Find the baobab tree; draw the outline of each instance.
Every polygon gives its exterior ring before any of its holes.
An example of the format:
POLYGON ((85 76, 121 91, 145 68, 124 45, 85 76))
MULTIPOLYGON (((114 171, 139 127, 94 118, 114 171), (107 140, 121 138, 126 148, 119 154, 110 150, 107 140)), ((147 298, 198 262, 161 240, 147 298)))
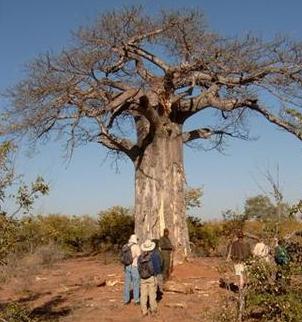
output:
POLYGON ((165 227, 170 229, 173 242, 181 255, 186 255, 189 250, 188 232, 185 219, 183 146, 199 140, 207 140, 219 148, 225 139, 235 137, 249 139, 249 134, 245 122, 253 112, 302 140, 301 126, 296 120, 301 106, 302 48, 300 43, 290 41, 284 37, 277 37, 268 42, 251 35, 228 39, 208 30, 203 14, 197 10, 164 11, 155 16, 149 16, 138 7, 104 13, 92 26, 81 28, 74 33, 74 46, 57 54, 43 54, 28 65, 28 73, 25 79, 8 91, 11 103, 7 109, 2 127, 6 133, 28 135, 34 140, 52 137, 56 132, 71 150, 78 145, 95 142, 120 155, 125 155, 132 161, 135 171, 135 222, 136 232, 142 240, 147 237, 158 238, 165 227), (183 128, 185 121, 198 113, 199 127, 188 131, 183 128), (214 125, 209 125, 209 116, 205 111, 213 111, 211 118, 214 125))

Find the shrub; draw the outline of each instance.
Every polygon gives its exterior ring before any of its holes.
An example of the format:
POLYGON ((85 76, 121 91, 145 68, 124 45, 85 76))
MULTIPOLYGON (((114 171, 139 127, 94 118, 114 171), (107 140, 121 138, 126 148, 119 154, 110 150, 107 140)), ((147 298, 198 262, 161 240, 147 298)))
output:
POLYGON ((14 322, 37 322, 38 320, 30 317, 30 312, 24 307, 20 305, 13 303, 8 305, 0 312, 0 319, 1 321, 14 322))
POLYGON ((198 255, 210 255, 214 253, 220 241, 223 232, 222 225, 218 222, 209 222, 203 223, 201 219, 196 217, 189 216, 187 220, 189 234, 190 242, 194 244, 193 252, 198 255))
POLYGON ((222 215, 223 215, 223 232, 225 236, 229 237, 235 235, 237 230, 242 230, 245 224, 246 220, 246 216, 242 213, 230 210, 226 210, 222 215))
POLYGON ((106 244, 114 245, 120 247, 127 242, 131 234, 133 234, 134 228, 134 219, 132 214, 129 209, 117 206, 109 209, 100 213, 98 220, 99 228, 99 232, 94 236, 95 242, 106 244))
POLYGON ((56 214, 57 215, 39 216, 33 217, 35 216, 26 217, 22 219, 18 237, 21 242, 20 247, 25 252, 27 251, 32 252, 39 246, 48 244, 52 242, 58 244, 63 249, 68 252, 80 252, 89 249, 90 245, 90 238, 98 229, 97 221, 91 217, 85 216, 78 217, 76 216, 68 216, 56 214))
POLYGON ((246 315, 249 317, 256 317, 260 321, 272 321, 295 322, 302 321, 302 309, 301 305, 302 295, 302 287, 301 282, 297 283, 290 283, 293 276, 294 267, 290 265, 283 268, 276 268, 274 265, 263 262, 256 262, 251 265, 248 270, 249 284, 246 295, 246 315), (279 278, 276 278, 277 270, 279 278))
POLYGON ((1 233, 0 238, 0 265, 1 263, 5 263, 5 259, 10 252, 14 252, 16 248, 17 242, 17 238, 18 224, 19 223, 14 220, 10 219, 3 215, 0 215, 0 229, 1 233))
POLYGON ((87 216, 69 216, 57 214, 44 216, 40 215, 36 216, 25 216, 18 220, 9 218, 5 216, 0 216, 0 228, 1 232, 0 241, 0 261, 4 265, 8 254, 14 254, 23 257, 26 253, 34 254, 38 251, 42 251, 47 258, 46 252, 51 252, 56 248, 55 252, 63 251, 67 254, 72 254, 76 252, 90 252, 99 248, 100 244, 106 248, 113 249, 113 246, 119 247, 126 242, 134 230, 134 220, 130 210, 122 207, 114 207, 100 213, 97 219, 87 216))

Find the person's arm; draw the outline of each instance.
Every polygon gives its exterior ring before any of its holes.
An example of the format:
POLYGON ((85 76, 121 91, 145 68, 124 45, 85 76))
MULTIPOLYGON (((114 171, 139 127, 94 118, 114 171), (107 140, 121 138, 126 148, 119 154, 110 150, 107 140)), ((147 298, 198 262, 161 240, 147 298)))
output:
POLYGON ((151 256, 152 264, 154 269, 155 275, 161 274, 162 273, 161 268, 161 262, 159 254, 155 252, 153 252, 151 256))
POLYGON ((163 247, 163 240, 162 236, 159 240, 159 248, 162 249, 163 247))
POLYGON ((231 242, 230 242, 227 248, 227 252, 226 261, 230 261, 232 257, 232 247, 233 243, 231 242))
POLYGON ((132 245, 131 249, 133 260, 139 257, 141 253, 140 247, 136 244, 132 245))
POLYGON ((138 258, 141 254, 141 250, 139 246, 138 245, 134 245, 136 246, 135 253, 135 257, 137 257, 138 258))

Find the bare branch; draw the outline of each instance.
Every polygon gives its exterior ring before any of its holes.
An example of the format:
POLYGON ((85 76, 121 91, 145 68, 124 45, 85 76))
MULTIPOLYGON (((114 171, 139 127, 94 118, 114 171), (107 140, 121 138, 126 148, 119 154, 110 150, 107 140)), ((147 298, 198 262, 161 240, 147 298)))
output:
POLYGON ((267 120, 274 124, 275 124, 289 132, 293 134, 302 141, 302 133, 301 129, 294 126, 290 123, 281 119, 281 118, 276 116, 268 111, 264 106, 260 106, 259 104, 252 104, 248 106, 250 109, 255 111, 259 113, 264 116, 267 120))
POLYGON ((231 137, 239 137, 232 133, 222 130, 214 130, 207 128, 200 128, 202 129, 197 129, 187 132, 183 132, 182 136, 183 140, 183 143, 187 143, 194 140, 201 139, 207 139, 211 137, 216 135, 221 137, 225 135, 231 137))
POLYGON ((112 134, 110 134, 107 128, 104 124, 101 124, 101 133, 99 134, 99 138, 98 142, 106 147, 111 150, 121 151, 125 153, 131 160, 134 160, 136 157, 135 149, 136 151, 136 145, 131 142, 130 140, 126 139, 122 139, 112 134))
POLYGON ((196 139, 206 139, 213 135, 213 131, 211 129, 207 128, 201 128, 203 129, 198 129, 187 132, 183 132, 182 137, 183 139, 183 143, 186 143, 196 139))
POLYGON ((116 109, 120 107, 122 105, 126 103, 130 100, 134 99, 140 90, 141 89, 130 89, 127 91, 117 95, 106 107, 106 109, 112 111, 113 115, 114 114, 116 113, 116 109))
POLYGON ((172 69, 170 65, 166 64, 163 60, 160 59, 155 55, 151 53, 146 50, 131 44, 126 47, 128 51, 141 57, 147 60, 155 65, 161 69, 166 73, 170 71, 172 69))
POLYGON ((141 58, 139 57, 137 58, 135 58, 136 64, 136 69, 139 76, 144 80, 150 83, 151 81, 152 83, 155 79, 156 78, 154 74, 153 74, 146 68, 145 67, 141 58))

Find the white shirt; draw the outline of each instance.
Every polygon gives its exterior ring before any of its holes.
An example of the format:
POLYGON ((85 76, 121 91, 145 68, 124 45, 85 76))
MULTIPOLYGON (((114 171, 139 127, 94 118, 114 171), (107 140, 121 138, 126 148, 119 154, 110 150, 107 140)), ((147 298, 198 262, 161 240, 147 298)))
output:
POLYGON ((140 247, 139 248, 138 244, 133 244, 131 247, 131 251, 133 260, 132 265, 133 266, 137 267, 137 262, 139 255, 140 257, 141 252, 140 247))
POLYGON ((258 242, 255 246, 253 252, 253 254, 254 256, 263 258, 268 261, 269 259, 269 246, 266 245, 262 242, 258 242))

